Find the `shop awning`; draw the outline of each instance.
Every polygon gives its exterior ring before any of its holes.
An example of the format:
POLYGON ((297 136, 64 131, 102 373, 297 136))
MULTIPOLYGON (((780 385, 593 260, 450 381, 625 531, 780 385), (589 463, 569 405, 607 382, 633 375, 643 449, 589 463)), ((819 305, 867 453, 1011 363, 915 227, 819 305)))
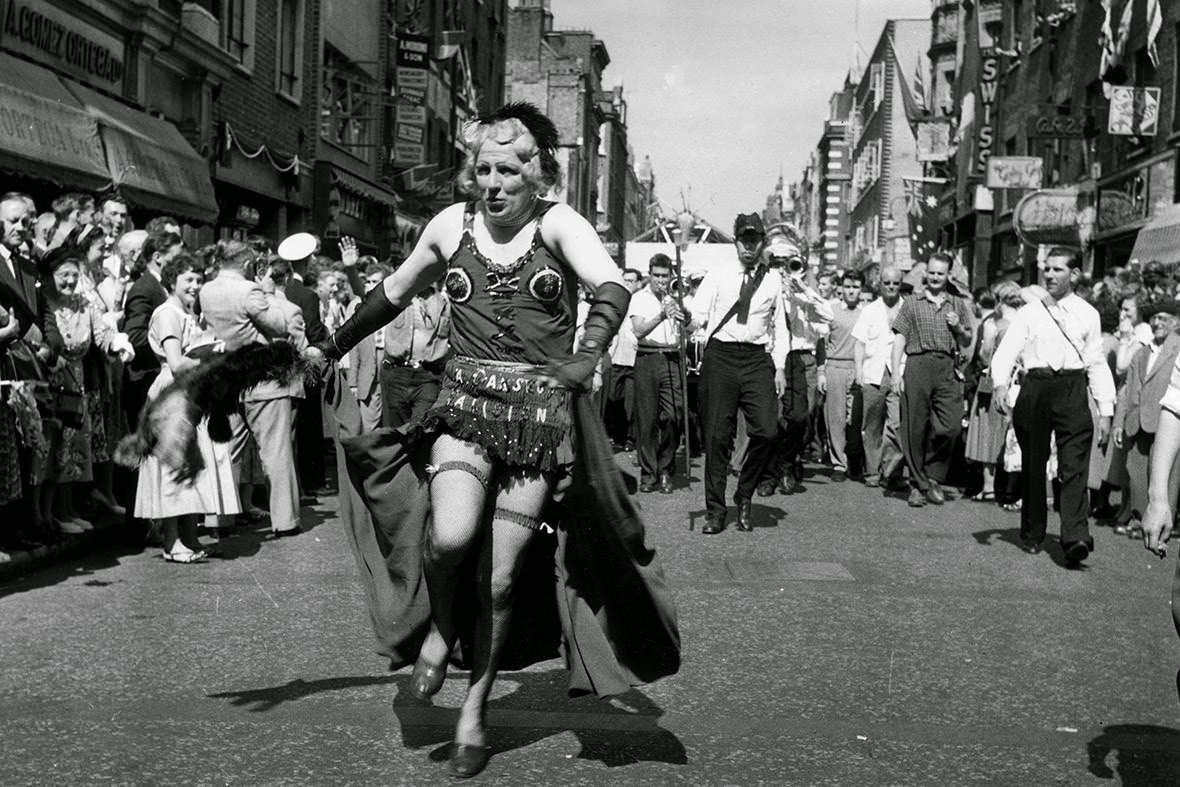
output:
POLYGON ((1139 230, 1130 258, 1145 263, 1156 261, 1165 264, 1180 263, 1180 205, 1172 205, 1162 210, 1139 230))
POLYGON ((45 69, 0 52, 0 166, 1 170, 37 177, 67 187, 96 190, 110 184, 110 174, 105 162, 97 123, 54 75, 45 69))
POLYGON ((98 124, 110 177, 118 189, 133 203, 166 213, 207 223, 214 223, 219 212, 207 162, 200 157, 172 124, 139 111, 77 84, 66 85, 98 124))
POLYGON ((398 198, 393 192, 388 190, 339 168, 333 166, 331 170, 332 184, 357 196, 385 206, 389 208, 396 209, 398 205, 398 198))

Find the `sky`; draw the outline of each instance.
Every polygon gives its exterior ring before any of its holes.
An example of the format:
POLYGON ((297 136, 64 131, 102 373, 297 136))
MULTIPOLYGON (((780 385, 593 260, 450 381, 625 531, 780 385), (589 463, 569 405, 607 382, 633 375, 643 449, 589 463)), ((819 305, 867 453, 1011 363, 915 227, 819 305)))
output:
POLYGON ((655 174, 657 194, 667 214, 685 207, 727 231, 738 212, 760 212, 781 171, 787 184, 798 180, 820 138, 830 96, 843 85, 859 43, 862 66, 878 39, 885 21, 891 18, 929 18, 932 0, 583 0, 552 0, 553 28, 591 30, 603 41, 611 60, 603 75, 605 88, 622 83, 628 110, 628 136, 637 163, 650 156, 655 174))

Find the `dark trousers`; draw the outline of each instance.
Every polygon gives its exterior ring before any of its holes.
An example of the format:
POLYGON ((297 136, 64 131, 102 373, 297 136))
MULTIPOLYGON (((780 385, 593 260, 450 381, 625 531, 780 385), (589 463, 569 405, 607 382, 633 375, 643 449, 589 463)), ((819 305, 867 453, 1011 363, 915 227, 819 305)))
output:
POLYGON ((1087 480, 1093 429, 1093 421, 1088 403, 1087 378, 1084 370, 1057 375, 1031 369, 1026 375, 1013 410, 1013 426, 1022 454, 1021 487, 1022 491, 1021 534, 1024 539, 1039 543, 1045 536, 1047 524, 1046 466, 1050 456, 1050 436, 1055 437, 1060 490, 1059 510, 1061 523, 1061 541, 1065 545, 1081 542, 1093 547, 1088 525, 1088 497, 1087 480))
POLYGON ((814 400, 814 391, 810 390, 807 375, 808 367, 815 369, 814 354, 808 351, 793 351, 787 355, 785 370, 786 386, 780 399, 776 438, 772 450, 772 456, 762 476, 762 481, 776 481, 787 473, 792 473, 804 450, 807 438, 811 405, 814 400))
POLYGON ((962 382, 956 378, 953 357, 942 353, 923 353, 907 357, 900 406, 902 448, 913 485, 925 493, 932 482, 942 484, 946 479, 956 438, 960 431, 963 412, 962 382))
POLYGON ((771 456, 777 425, 773 362, 765 346, 723 342, 713 340, 707 346, 701 372, 701 408, 705 445, 706 506, 708 514, 724 517, 726 511, 725 494, 727 471, 735 433, 737 411, 741 411, 745 416, 749 441, 735 496, 735 502, 745 502, 751 498, 771 456))
POLYGON ((605 421, 608 434, 615 443, 622 446, 634 441, 634 366, 610 365, 610 380, 606 405, 605 421))
POLYGON ((652 482, 661 474, 673 475, 676 451, 681 434, 683 390, 678 352, 639 352, 636 358, 634 369, 636 443, 642 482, 652 482))
POLYGON ((325 443, 323 417, 323 388, 307 386, 305 390, 305 398, 297 401, 297 416, 295 426, 296 466, 300 489, 306 492, 321 489, 325 483, 325 443))
POLYGON ((441 387, 441 375, 437 369, 417 368, 396 365, 388 361, 383 361, 380 368, 379 382, 381 387, 383 410, 383 426, 391 428, 399 427, 408 422, 420 418, 437 401, 441 387))

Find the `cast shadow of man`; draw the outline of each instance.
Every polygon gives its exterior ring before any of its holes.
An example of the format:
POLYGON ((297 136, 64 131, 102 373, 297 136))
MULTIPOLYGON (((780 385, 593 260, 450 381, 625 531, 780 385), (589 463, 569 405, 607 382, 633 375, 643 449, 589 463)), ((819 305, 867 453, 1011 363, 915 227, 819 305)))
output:
POLYGON ((1120 724, 1105 727, 1102 733, 1087 743, 1088 769, 1091 774, 1104 779, 1113 779, 1117 773, 1123 785, 1130 787, 1146 787, 1150 785, 1180 785, 1180 730, 1144 724, 1120 724), (1113 769, 1108 761, 1112 753, 1117 753, 1113 769))
MULTIPOLYGON (((1024 546, 1020 533, 1019 527, 1003 529, 999 528, 989 529, 973 532, 972 535, 980 545, 989 546, 996 540, 1004 542, 1023 550, 1024 546)), ((1058 539, 1047 535, 1040 547, 1058 567, 1068 568, 1063 550, 1058 539)), ((1070 570, 1085 570, 1084 562, 1080 568, 1070 570)))
MULTIPOLYGON (((565 731, 572 732, 582 746, 577 758, 600 761, 609 768, 645 762, 657 762, 679 765, 687 764, 687 752, 680 740, 670 731, 659 726, 658 720, 665 712, 641 692, 634 689, 607 702, 590 696, 570 699, 567 694, 568 674, 564 669, 540 673, 502 673, 501 680, 518 684, 514 691, 489 702, 489 745, 494 755, 524 747, 565 731)), ((409 675, 396 677, 397 693, 393 701, 393 710, 398 719, 404 745, 408 748, 436 747, 428 754, 432 760, 441 761, 448 758, 457 712, 420 702, 409 695, 407 690, 409 675)))

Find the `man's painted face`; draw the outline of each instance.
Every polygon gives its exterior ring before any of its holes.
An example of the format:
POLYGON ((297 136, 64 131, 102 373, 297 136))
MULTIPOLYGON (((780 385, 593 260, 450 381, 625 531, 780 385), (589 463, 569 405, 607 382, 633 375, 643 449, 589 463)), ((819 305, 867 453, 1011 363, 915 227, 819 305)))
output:
POLYGON ((511 133, 505 130, 497 136, 497 129, 481 145, 475 164, 475 179, 488 222, 496 226, 513 227, 521 225, 530 217, 538 194, 535 187, 525 174, 525 168, 533 156, 537 155, 535 139, 528 133, 513 138, 511 133))

